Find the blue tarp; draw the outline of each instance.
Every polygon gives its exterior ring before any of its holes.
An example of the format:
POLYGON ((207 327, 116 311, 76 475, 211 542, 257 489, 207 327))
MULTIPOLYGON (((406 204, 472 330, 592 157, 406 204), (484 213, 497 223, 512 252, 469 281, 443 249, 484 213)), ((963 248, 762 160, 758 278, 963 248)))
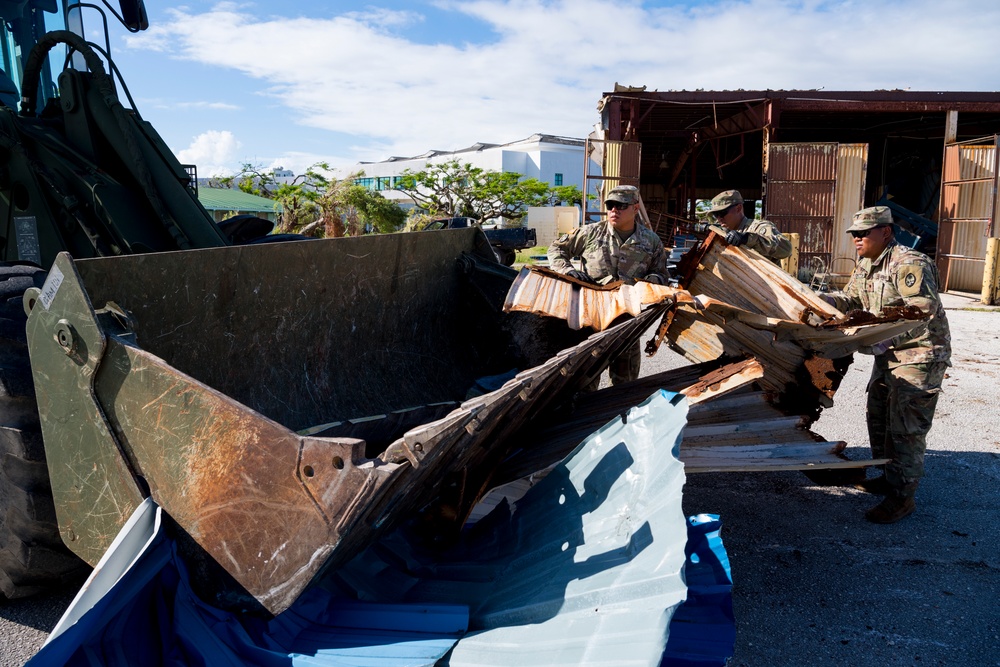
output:
POLYGON ((468 531, 451 548, 430 550, 402 528, 305 593, 289 610, 271 620, 220 610, 199 599, 188 584, 187 569, 157 507, 150 500, 136 513, 30 665, 290 665, 400 667, 415 665, 628 664, 722 665, 732 653, 734 635, 728 562, 719 535, 718 517, 703 515, 685 520, 679 509, 684 473, 676 454, 688 410, 682 396, 661 392, 593 434, 512 507, 504 503, 468 531))

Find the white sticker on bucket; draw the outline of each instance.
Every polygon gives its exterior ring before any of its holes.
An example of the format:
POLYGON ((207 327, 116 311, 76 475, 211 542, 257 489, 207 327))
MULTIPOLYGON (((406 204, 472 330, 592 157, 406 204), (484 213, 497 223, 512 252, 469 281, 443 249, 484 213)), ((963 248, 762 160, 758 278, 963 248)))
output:
POLYGON ((39 296, 39 300, 45 309, 49 310, 51 304, 64 280, 64 275, 58 267, 53 266, 48 275, 44 283, 39 296))

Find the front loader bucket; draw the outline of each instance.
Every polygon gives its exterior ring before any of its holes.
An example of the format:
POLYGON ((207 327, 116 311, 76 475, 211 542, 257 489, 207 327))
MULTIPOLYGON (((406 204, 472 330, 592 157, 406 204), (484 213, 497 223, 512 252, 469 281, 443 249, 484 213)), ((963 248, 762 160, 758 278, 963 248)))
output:
POLYGON ((561 322, 500 310, 515 273, 497 264, 478 228, 225 248, 77 261, 61 254, 41 291, 27 293, 29 346, 50 475, 61 535, 71 550, 94 565, 143 498, 150 495, 195 543, 272 613, 283 611, 320 572, 349 560, 383 532, 424 511, 431 540, 458 526, 507 452, 511 434, 540 412, 565 402, 663 312, 657 308, 584 340, 561 322))

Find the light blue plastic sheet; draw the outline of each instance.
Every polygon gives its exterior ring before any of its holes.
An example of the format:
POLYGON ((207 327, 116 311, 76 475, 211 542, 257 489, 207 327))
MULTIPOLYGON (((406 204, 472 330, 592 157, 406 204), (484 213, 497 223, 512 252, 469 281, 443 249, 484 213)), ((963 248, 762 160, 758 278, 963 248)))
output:
POLYGON ((662 391, 593 434, 512 507, 502 504, 446 549, 422 544, 419 532, 403 527, 304 594, 290 609, 270 621, 220 610, 201 601, 189 587, 185 564, 152 502, 140 509, 30 665, 290 665, 400 667, 423 665, 658 665, 721 665, 732 652, 733 627, 728 565, 715 517, 683 518, 680 500, 685 475, 677 454, 687 410, 684 397, 662 391))

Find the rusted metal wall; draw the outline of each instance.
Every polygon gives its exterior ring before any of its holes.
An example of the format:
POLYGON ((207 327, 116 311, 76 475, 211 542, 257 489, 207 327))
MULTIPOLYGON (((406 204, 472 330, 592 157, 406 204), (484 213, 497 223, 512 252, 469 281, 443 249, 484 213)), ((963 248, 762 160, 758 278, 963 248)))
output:
POLYGON ((937 255, 937 261, 944 289, 979 292, 981 290, 987 239, 997 236, 996 217, 997 155, 996 138, 990 143, 980 142, 948 145, 945 149, 937 255))
POLYGON ((852 223, 853 214, 864 207, 864 196, 867 171, 868 144, 839 144, 838 152, 836 198, 829 271, 837 275, 830 281, 832 286, 839 288, 845 286, 847 279, 841 274, 850 274, 858 258, 851 236, 845 232, 852 223))
POLYGON ((598 195, 599 202, 591 209, 585 197, 583 222, 603 217, 603 200, 607 193, 616 186, 621 184, 639 186, 641 158, 641 143, 593 139, 588 139, 585 154, 598 161, 601 165, 602 170, 600 175, 586 175, 585 192, 598 195))
POLYGON ((766 194, 764 217, 774 222, 783 233, 798 233, 800 237, 800 265, 809 267, 815 257, 821 257, 825 263, 829 263, 834 222, 837 177, 838 143, 771 143, 768 148, 767 171, 765 175, 766 194))

